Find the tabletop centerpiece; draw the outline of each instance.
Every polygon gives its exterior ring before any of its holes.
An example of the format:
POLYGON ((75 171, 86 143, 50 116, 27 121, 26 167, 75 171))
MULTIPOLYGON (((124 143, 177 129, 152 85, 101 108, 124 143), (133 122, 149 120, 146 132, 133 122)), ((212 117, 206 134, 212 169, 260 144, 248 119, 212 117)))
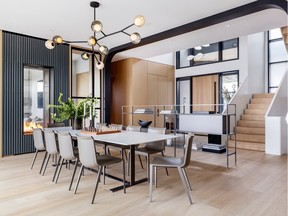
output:
POLYGON ((97 102, 98 102, 96 98, 89 97, 89 95, 87 98, 78 100, 77 102, 71 98, 68 98, 66 102, 62 101, 63 94, 59 92, 58 103, 59 104, 52 104, 48 105, 48 108, 54 108, 55 113, 51 113, 52 119, 56 122, 62 122, 66 120, 71 120, 72 127, 77 130, 81 129, 84 127, 86 130, 85 124, 85 120, 89 115, 90 123, 89 128, 94 127, 94 118, 98 117, 95 111, 96 106, 97 102), (83 124, 84 121, 84 126, 83 124))

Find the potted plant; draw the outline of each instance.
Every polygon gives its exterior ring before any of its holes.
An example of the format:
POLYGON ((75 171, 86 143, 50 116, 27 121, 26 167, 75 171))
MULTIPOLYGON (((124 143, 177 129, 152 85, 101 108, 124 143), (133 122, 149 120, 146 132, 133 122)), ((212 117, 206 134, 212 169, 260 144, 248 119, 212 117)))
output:
MULTIPOLYGON (((82 122, 83 118, 85 118, 90 114, 91 116, 91 114, 90 110, 95 108, 96 100, 95 98, 89 97, 79 100, 77 104, 73 99, 69 98, 68 98, 67 102, 63 102, 62 99, 63 95, 64 94, 60 93, 58 99, 58 103, 60 103, 56 105, 52 104, 48 105, 48 108, 53 108, 57 111, 55 113, 51 113, 52 119, 56 122, 62 122, 66 120, 70 120, 71 118, 73 130, 74 129, 81 129, 82 127, 82 122)), ((93 112, 93 117, 96 117, 96 112, 93 112)))

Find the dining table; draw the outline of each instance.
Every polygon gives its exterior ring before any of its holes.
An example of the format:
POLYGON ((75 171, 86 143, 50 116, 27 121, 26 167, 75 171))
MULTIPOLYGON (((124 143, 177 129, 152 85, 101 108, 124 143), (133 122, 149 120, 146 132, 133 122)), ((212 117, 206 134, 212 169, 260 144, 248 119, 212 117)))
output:
POLYGON ((162 141, 170 139, 174 139, 179 136, 172 134, 158 134, 143 132, 138 132, 126 131, 124 130, 115 132, 100 134, 92 133, 88 133, 84 131, 80 130, 74 130, 70 127, 57 127, 53 128, 47 128, 47 130, 52 130, 57 133, 60 132, 69 132, 73 138, 73 139, 77 139, 78 136, 92 136, 96 143, 98 142, 102 144, 110 144, 122 146, 129 146, 130 150, 130 181, 127 181, 127 186, 131 186, 147 181, 147 177, 142 179, 136 180, 135 154, 135 149, 137 145, 142 144, 153 142, 162 141))

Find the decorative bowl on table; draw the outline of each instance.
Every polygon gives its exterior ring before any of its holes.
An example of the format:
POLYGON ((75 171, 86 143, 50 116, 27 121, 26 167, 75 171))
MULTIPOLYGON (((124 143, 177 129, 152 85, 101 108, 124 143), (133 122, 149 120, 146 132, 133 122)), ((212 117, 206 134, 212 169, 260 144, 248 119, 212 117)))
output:
POLYGON ((142 127, 146 127, 144 128, 151 126, 149 125, 153 122, 151 121, 146 121, 138 120, 138 124, 142 127))

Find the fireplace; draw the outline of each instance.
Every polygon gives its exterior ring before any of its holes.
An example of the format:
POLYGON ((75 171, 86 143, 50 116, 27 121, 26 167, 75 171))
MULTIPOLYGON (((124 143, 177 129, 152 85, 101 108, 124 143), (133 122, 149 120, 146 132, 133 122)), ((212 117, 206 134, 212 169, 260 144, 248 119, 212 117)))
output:
POLYGON ((45 127, 45 123, 49 121, 49 111, 47 107, 49 103, 49 70, 44 68, 38 67, 24 66, 24 105, 23 109, 24 113, 23 126, 23 131, 24 135, 31 135, 33 131, 33 128, 41 128, 45 127))
POLYGON ((28 117, 24 118, 24 122, 23 131, 24 135, 28 135, 32 134, 33 130, 33 128, 43 128, 43 121, 39 120, 41 121, 37 120, 39 121, 36 120, 36 121, 31 118, 26 118, 28 117))

